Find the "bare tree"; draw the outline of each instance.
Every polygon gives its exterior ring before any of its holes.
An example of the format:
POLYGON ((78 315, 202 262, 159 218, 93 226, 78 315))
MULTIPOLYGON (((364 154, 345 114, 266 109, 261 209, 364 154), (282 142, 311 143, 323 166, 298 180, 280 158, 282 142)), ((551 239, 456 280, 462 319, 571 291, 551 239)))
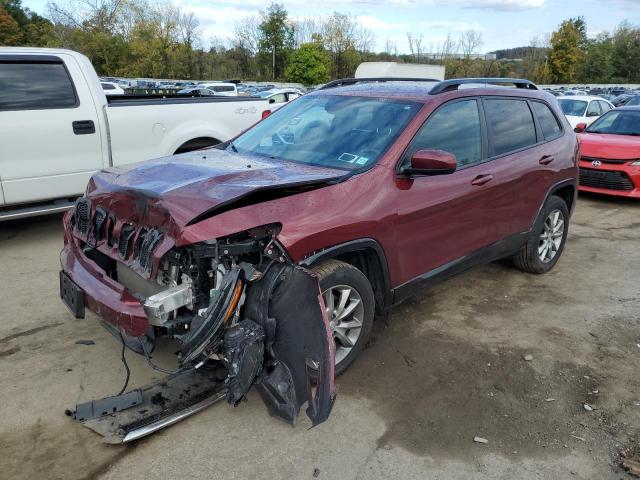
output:
POLYGON ((461 34, 458 43, 460 52, 467 58, 471 56, 479 50, 483 44, 482 35, 479 31, 470 29, 466 31, 461 34))
POLYGON ((49 15, 56 24, 81 28, 94 31, 112 34, 116 33, 120 12, 125 0, 69 0, 63 4, 52 2, 47 4, 49 15))
POLYGON ((180 12, 178 19, 178 34, 179 40, 190 48, 195 48, 200 46, 200 31, 199 22, 193 12, 180 12))
POLYGON ((248 16, 236 22, 234 26, 234 35, 231 41, 234 47, 248 51, 251 55, 255 55, 258 52, 261 35, 260 26, 260 17, 256 15, 248 16))
POLYGON ((541 67, 547 60, 547 56, 551 47, 550 44, 550 36, 543 37, 535 36, 531 41, 523 57, 523 65, 525 78, 533 79, 539 81, 540 77, 541 67))
POLYGON ((384 52, 387 56, 392 57, 397 57, 398 55, 397 43, 388 38, 386 38, 384 48, 384 52))
POLYGON ((438 43, 432 46, 431 49, 433 58, 443 63, 444 63, 453 56, 457 49, 456 42, 452 36, 449 32, 446 37, 442 43, 438 43))
POLYGON ((344 77, 353 75, 358 64, 362 61, 363 53, 371 51, 376 39, 375 34, 370 30, 364 27, 352 16, 334 12, 333 14, 324 18, 321 33, 323 42, 332 59, 332 77, 344 77))
POLYGON ((423 43, 424 35, 421 33, 416 34, 414 33, 407 33, 407 39, 411 53, 417 63, 421 62, 424 52, 423 43))
POLYGON ((309 43, 315 40, 319 35, 320 37, 323 27, 323 19, 320 17, 315 17, 299 17, 293 20, 294 25, 295 47, 297 48, 304 43, 309 43))

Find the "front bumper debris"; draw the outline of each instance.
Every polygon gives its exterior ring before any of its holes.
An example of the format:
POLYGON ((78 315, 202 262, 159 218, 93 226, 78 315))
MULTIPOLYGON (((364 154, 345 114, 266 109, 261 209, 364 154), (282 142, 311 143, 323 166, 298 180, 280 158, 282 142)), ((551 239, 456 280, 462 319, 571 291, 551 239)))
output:
MULTIPOLYGON (((103 442, 111 444, 127 443, 141 438, 195 414, 225 398, 225 389, 219 372, 205 369, 185 372, 170 376, 143 388, 126 393, 120 397, 136 392, 141 401, 130 407, 92 418, 77 418, 84 426, 103 436, 103 442)), ((108 401, 113 404, 119 402, 119 397, 108 397, 108 401)), ((78 407, 73 415, 78 417, 78 407)))
MULTIPOLYGON (((269 412, 294 425, 302 407, 307 404, 306 413, 314 426, 328 419, 335 399, 334 372, 334 344, 317 278, 309 271, 293 264, 275 240, 275 234, 271 227, 258 227, 230 238, 173 249, 163 257, 164 266, 157 283, 133 275, 109 256, 98 252, 96 245, 76 237, 66 217, 65 247, 61 254, 62 278, 79 291, 84 305, 99 316, 113 334, 131 348, 148 357, 156 337, 167 336, 176 339, 183 345, 178 355, 179 370, 161 381, 140 390, 141 400, 130 402, 135 394, 112 397, 77 406, 75 417, 88 427, 104 436, 107 443, 120 443, 134 440, 189 416, 224 398, 236 407, 255 384, 269 412)), ((131 240, 133 246, 138 243, 134 235, 131 240)))

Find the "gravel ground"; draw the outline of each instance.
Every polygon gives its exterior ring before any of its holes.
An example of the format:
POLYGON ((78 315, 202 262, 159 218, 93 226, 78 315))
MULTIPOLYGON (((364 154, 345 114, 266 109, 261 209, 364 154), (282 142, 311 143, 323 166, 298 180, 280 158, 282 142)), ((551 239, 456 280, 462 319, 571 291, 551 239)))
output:
MULTIPOLYGON (((339 395, 330 420, 311 430, 304 418, 295 429, 270 417, 256 393, 236 409, 222 403, 128 447, 103 445, 99 436, 66 418, 63 410, 83 401, 118 392, 124 379, 118 342, 100 327, 92 313, 84 320, 73 320, 58 298, 58 276, 62 231, 59 216, 0 225, 0 405, 0 470, 4 479, 174 478, 213 479, 251 478, 429 479, 613 479, 630 478, 621 467, 620 451, 640 452, 640 248, 640 203, 581 195, 563 256, 553 272, 544 276, 525 275, 504 261, 478 268, 425 292, 393 310, 387 319, 378 319, 368 348, 350 370, 338 379, 339 395), (80 339, 94 340, 94 345, 75 344, 80 339), (474 442, 474 437, 483 437, 488 443, 474 442)), ((137 355, 129 352, 133 387, 158 378, 137 355)), ((172 345, 162 345, 154 357, 165 366, 174 366, 172 345)))

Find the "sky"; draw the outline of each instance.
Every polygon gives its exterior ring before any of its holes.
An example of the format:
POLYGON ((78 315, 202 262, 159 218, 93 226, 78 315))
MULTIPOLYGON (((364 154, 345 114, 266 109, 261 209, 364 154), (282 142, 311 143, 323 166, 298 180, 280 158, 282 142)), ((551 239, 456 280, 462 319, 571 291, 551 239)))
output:
MULTIPOLYGON (((543 37, 551 33, 565 19, 577 16, 584 16, 589 37, 604 31, 612 31, 623 19, 640 24, 640 0, 316 0, 284 0, 277 2, 284 5, 291 17, 314 17, 327 15, 335 11, 352 15, 363 25, 375 33, 377 38, 374 50, 383 51, 388 39, 400 53, 409 52, 407 33, 423 34, 426 50, 436 50, 449 33, 456 39, 463 31, 472 29, 481 32, 483 43, 478 53, 484 53, 498 49, 529 45, 534 37, 543 37)), ((187 10, 193 10, 199 21, 203 43, 207 46, 212 38, 227 38, 232 35, 235 22, 244 17, 256 14, 259 10, 267 8, 271 2, 260 0, 243 0, 234 2, 203 0, 171 0, 187 10)), ((23 5, 40 14, 46 15, 46 0, 23 0, 23 5)), ((66 0, 53 0, 62 3, 66 0)))

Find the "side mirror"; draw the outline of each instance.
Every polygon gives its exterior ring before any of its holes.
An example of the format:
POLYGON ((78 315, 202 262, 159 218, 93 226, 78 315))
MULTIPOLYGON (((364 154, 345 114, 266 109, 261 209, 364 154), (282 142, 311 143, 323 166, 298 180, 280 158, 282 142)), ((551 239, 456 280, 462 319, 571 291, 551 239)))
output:
POLYGON ((432 175, 449 174, 455 172, 457 166, 457 162, 454 155, 445 151, 432 149, 434 150, 419 150, 415 152, 411 158, 410 166, 404 169, 404 173, 411 175, 432 175))
POLYGON ((579 133, 583 132, 587 127, 587 124, 583 122, 582 123, 578 123, 574 129, 574 132, 579 133))

